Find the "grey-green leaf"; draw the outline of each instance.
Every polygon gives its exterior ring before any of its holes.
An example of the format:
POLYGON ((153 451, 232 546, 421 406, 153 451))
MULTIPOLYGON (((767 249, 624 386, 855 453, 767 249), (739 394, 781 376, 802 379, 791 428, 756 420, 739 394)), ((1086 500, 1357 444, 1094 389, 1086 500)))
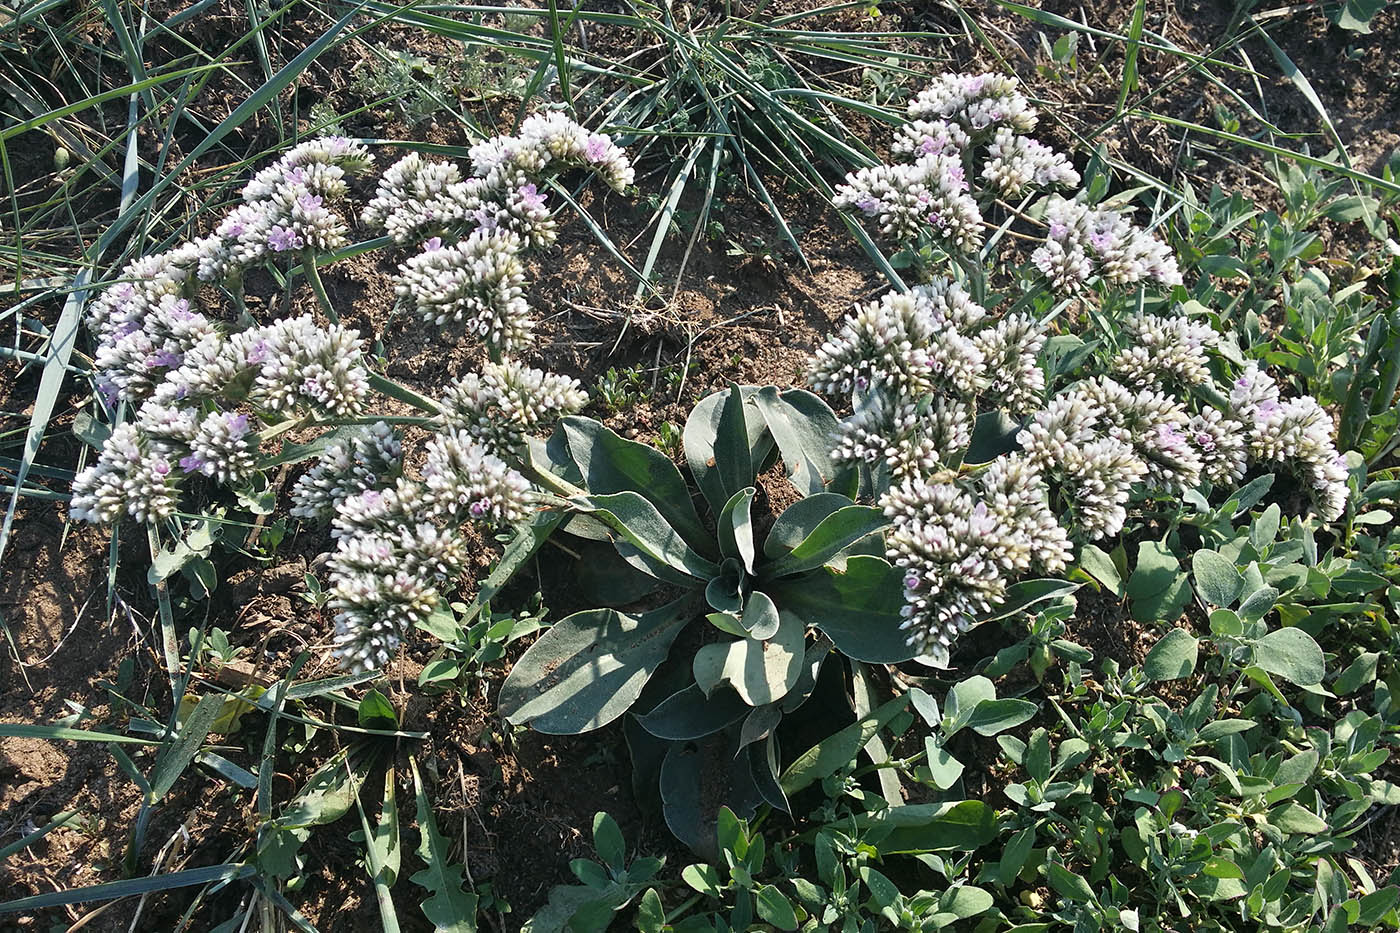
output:
POLYGON ((1214 550, 1202 549, 1192 554, 1192 568, 1198 592, 1207 603, 1221 608, 1230 606, 1238 597, 1243 584, 1243 580, 1233 562, 1214 550))
POLYGON ((694 616, 694 600, 685 598, 641 615, 627 615, 611 609, 587 610, 567 617, 547 629, 514 666, 501 689, 498 702, 502 714, 513 724, 529 723, 535 730, 551 734, 573 734, 597 729, 623 714, 640 695, 642 688, 666 656, 673 640, 694 616))
POLYGON ((1266 671, 1300 686, 1311 686, 1321 683, 1325 668, 1323 652, 1314 639, 1301 629, 1289 627, 1269 632, 1255 643, 1255 663, 1266 671))
POLYGON ((1151 681, 1162 681, 1184 678, 1194 672, 1198 660, 1199 650, 1199 640, 1185 629, 1173 628, 1164 635, 1148 653, 1144 662, 1144 672, 1151 681))

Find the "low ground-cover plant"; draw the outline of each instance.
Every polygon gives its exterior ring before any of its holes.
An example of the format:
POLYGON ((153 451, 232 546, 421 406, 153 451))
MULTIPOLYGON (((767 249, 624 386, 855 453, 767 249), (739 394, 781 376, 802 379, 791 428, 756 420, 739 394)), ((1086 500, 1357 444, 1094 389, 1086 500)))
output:
MULTIPOLYGON (((317 458, 293 488, 291 518, 331 528, 328 586, 307 596, 336 610, 336 651, 356 684, 390 663, 415 629, 442 640, 419 685, 459 686, 540 622, 490 611, 491 598, 550 534, 583 556, 575 570, 599 604, 553 622, 515 663, 498 699, 507 720, 556 734, 593 730, 622 717, 642 793, 658 786, 667 825, 706 860, 667 880, 657 858, 628 859, 617 825, 602 815, 593 824, 599 863, 581 860, 528 929, 603 929, 634 903, 639 929, 939 929, 961 923, 983 929, 1339 928, 1395 923, 1396 888, 1345 855, 1373 808, 1400 802, 1383 769, 1396 733, 1394 633, 1377 601, 1395 608, 1394 484, 1383 471, 1394 448, 1394 324, 1359 290, 1340 295, 1311 269, 1312 234, 1268 228, 1284 314, 1277 332, 1261 326, 1264 300, 1228 315, 1181 274, 1208 266, 1204 249, 1179 266, 1168 241, 1133 223, 1094 165, 1083 172, 1031 137, 1035 114, 1010 78, 948 74, 912 100, 886 164, 853 172, 836 201, 874 226, 918 283, 862 304, 813 355, 806 388, 736 386, 701 399, 678 437, 686 467, 585 417, 579 384, 520 363, 532 340, 524 259, 556 236, 544 189, 556 173, 587 170, 618 190, 634 181, 628 159, 609 138, 552 113, 472 148, 472 172, 411 154, 382 174, 358 221, 405 250, 396 283, 403 311, 478 339, 490 359, 435 400, 374 374, 323 286, 317 267, 376 244, 352 244, 350 214, 370 153, 342 138, 304 143, 255 176, 238 207, 207 236, 130 265, 93 306, 98 388, 116 424, 73 490, 75 517, 148 524, 159 580, 181 569, 204 592, 216 585, 209 558, 225 524, 276 509, 268 468, 317 458), (1161 628, 1141 665, 1098 659, 1065 631, 1089 598, 1111 605, 1111 625, 1161 628), (322 314, 253 322, 244 283, 261 275, 314 292, 322 314), (470 606, 449 602, 467 567, 471 525, 516 532, 470 606), (1010 644, 989 659, 962 637, 978 624, 1002 628, 1010 644), (790 835, 765 834, 783 813, 797 823, 790 835), (970 770, 996 778, 976 800, 970 770), (393 411, 367 411, 373 392, 393 411)), ((203 759, 258 792, 258 835, 230 872, 274 906, 312 830, 357 808, 379 736, 403 736, 389 703, 373 690, 355 704, 362 733, 275 815, 261 777, 203 759)), ((440 929, 474 915, 413 764, 427 915, 440 929)), ((156 762, 147 809, 160 799, 221 714, 270 708, 272 743, 284 694, 196 700, 183 718, 180 749, 156 762)), ((391 767, 377 827, 360 811, 369 870, 383 913, 400 867, 391 767)))

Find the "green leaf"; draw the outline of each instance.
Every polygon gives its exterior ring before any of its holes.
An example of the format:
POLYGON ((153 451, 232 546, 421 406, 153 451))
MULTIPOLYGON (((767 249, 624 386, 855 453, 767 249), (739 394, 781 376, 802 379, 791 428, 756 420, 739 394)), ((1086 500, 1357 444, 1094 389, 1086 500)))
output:
POLYGON ((676 530, 691 547, 704 551, 712 547, 712 538, 705 531, 696 511, 683 477, 670 459, 650 445, 624 439, 595 420, 581 417, 567 417, 560 422, 572 458, 582 474, 584 487, 591 497, 628 492, 636 493, 651 502, 668 525, 676 530))
POLYGON ((1087 903, 1097 903, 1096 896, 1092 888, 1084 878, 1055 862, 1047 862, 1046 867, 1047 880, 1054 890, 1070 900, 1087 903))
POLYGON ((939 900, 939 911, 952 914, 959 919, 967 919, 981 914, 991 909, 994 902, 993 896, 988 892, 980 888, 962 884, 948 889, 939 900))
POLYGON ((1332 690, 1339 695, 1347 695, 1376 680, 1380 654, 1376 652, 1363 652, 1333 681, 1332 690))
POLYGON ((1243 580, 1233 562, 1214 550, 1202 549, 1192 554, 1192 566, 1198 592, 1207 603, 1219 607, 1229 607, 1238 596, 1243 585, 1243 580))
POLYGON ((180 887, 208 885, 245 878, 257 873, 257 866, 250 864, 222 864, 166 873, 158 873, 154 875, 41 894, 0 903, 0 914, 21 913, 33 917, 37 911, 70 904, 108 900, 160 892, 180 887))
POLYGON ((594 815, 593 826, 593 834, 595 850, 602 862, 619 874, 625 866, 626 849, 623 835, 615 820, 606 812, 600 811, 594 815))
POLYGON ((154 803, 163 798, 193 758, 224 706, 225 697, 219 694, 211 694, 200 698, 194 710, 183 722, 173 742, 164 746, 155 763, 151 782, 150 802, 154 803))
POLYGON ((697 684, 708 694, 721 682, 729 682, 741 698, 751 706, 761 706, 781 700, 796 684, 801 672, 805 639, 805 627, 801 619, 791 613, 780 613, 778 630, 770 639, 748 638, 704 645, 696 653, 693 664, 697 684))
POLYGON ((751 575, 755 572, 755 546, 751 516, 751 505, 757 490, 751 486, 737 492, 728 500, 718 518, 716 531, 721 555, 727 558, 739 559, 747 573, 751 575))
POLYGON ((812 496, 827 490, 853 492, 842 479, 846 476, 855 478, 855 472, 838 465, 831 456, 833 446, 832 439, 838 434, 839 424, 833 411, 822 399, 805 390, 793 389, 779 393, 775 387, 769 386, 758 391, 755 401, 780 451, 788 480, 797 491, 805 496, 812 496))
POLYGON ((1150 681, 1160 681, 1180 679, 1188 676, 1194 672, 1198 660, 1199 640, 1185 629, 1173 628, 1156 643, 1144 659, 1144 672, 1150 681))
POLYGON ((448 846, 437 826, 415 759, 410 755, 409 761, 415 788, 416 816, 420 837, 417 853, 427 866, 410 877, 411 882, 428 891, 430 896, 421 903, 423 914, 433 923, 437 933, 476 933, 477 894, 464 891, 463 866, 451 864, 448 846))
POLYGON ((359 702, 357 714, 358 723, 362 728, 383 729, 393 730, 399 727, 396 714, 391 704, 385 696, 376 689, 370 689, 359 702))
POLYGON ((637 721, 648 733, 662 739, 677 741, 693 740, 715 733, 737 722, 752 712, 753 708, 731 689, 714 690, 708 697, 698 684, 693 684, 669 697, 644 715, 636 716, 637 721))
POLYGON ((682 436, 686 459, 692 474, 714 513, 719 513, 734 493, 754 483, 756 465, 762 462, 771 448, 772 440, 761 417, 748 418, 744 412, 744 401, 758 391, 753 387, 735 387, 728 391, 712 393, 695 405, 687 419, 682 436))
POLYGON ((1009 698, 982 701, 974 708, 967 724, 977 733, 984 736, 992 736, 1017 726, 1031 719, 1038 710, 1037 704, 1029 701, 1009 698))
POLYGON ((1323 653, 1312 636, 1297 628, 1283 628, 1268 633, 1254 644, 1255 662, 1263 670, 1301 686, 1311 686, 1321 683, 1326 668, 1323 653))
POLYGON ((1132 602, 1132 617, 1139 621, 1174 621, 1189 597, 1189 586, 1185 577, 1180 573, 1178 559, 1163 543, 1154 541, 1140 542, 1137 564, 1125 587, 1126 594, 1132 602))
POLYGON ((761 640, 771 639, 778 632, 782 616, 771 598, 761 591, 755 591, 748 596, 739 624, 749 637, 761 640))
POLYGON ((996 811, 981 801, 967 800, 958 802, 938 804, 917 804, 887 808, 872 814, 861 814, 853 818, 859 828, 888 831, 882 838, 875 832, 870 838, 880 840, 875 844, 881 855, 907 854, 947 850, 971 851, 989 843, 997 836, 996 811))
POLYGON ((995 688, 991 680, 981 675, 974 675, 955 684, 950 690, 945 699, 945 712, 943 730, 945 737, 949 738, 968 725, 976 709, 981 703, 995 699, 995 688))
POLYGON ((1279 590, 1271 586, 1264 586, 1257 589, 1243 600, 1237 613, 1247 622, 1255 622, 1261 620, 1273 609, 1280 594, 1279 590))
POLYGON ((819 493, 799 500, 786 508, 776 519, 764 540, 764 555, 776 561, 802 543, 824 519, 839 510, 854 504, 847 496, 835 493, 819 493))
POLYGON ((795 759, 782 774, 780 781, 783 790, 789 797, 816 781, 826 778, 851 762, 874 735, 909 703, 908 694, 904 694, 885 703, 866 716, 817 743, 795 759))
POLYGON ((781 610, 794 612, 809 624, 814 625, 831 639, 838 651, 850 658, 871 663, 892 664, 910 660, 916 653, 910 646, 902 612, 904 604, 901 571, 879 557, 858 555, 848 558, 844 573, 826 565, 801 576, 789 577, 766 584, 765 589, 781 610))
MULTIPOLYGON (((646 570, 664 581, 693 586, 698 581, 708 581, 720 571, 718 566, 695 551, 667 521, 652 502, 634 491, 607 495, 574 497, 571 501, 578 510, 600 519, 613 529, 644 558, 646 570)), ((619 545, 619 553, 628 553, 619 545)))
POLYGON ((930 735, 925 737, 926 762, 935 786, 942 791, 952 788, 964 771, 964 765, 947 751, 937 740, 935 736, 930 735))
POLYGON ((760 569, 761 577, 768 579, 790 575, 821 567, 852 544, 888 526, 889 522, 882 509, 872 506, 848 505, 828 515, 798 544, 784 556, 760 569))
POLYGON ((1334 5, 1328 15, 1332 22, 1344 29, 1361 34, 1368 34, 1372 32, 1371 23, 1377 14, 1387 6, 1387 0, 1342 0, 1334 5))
POLYGON ((757 912, 762 919, 780 930, 792 931, 797 929, 798 922, 794 909, 785 896, 773 885, 762 885, 756 893, 757 912))
POLYGON ((683 869, 681 875, 684 882, 700 894, 716 899, 722 897, 723 885, 715 868, 708 864, 690 864, 683 869))
POLYGON ((693 617, 694 601, 684 598, 641 615, 627 615, 611 609, 587 610, 567 617, 551 626, 516 663, 501 688, 498 702, 501 713, 513 724, 530 724, 535 730, 551 734, 574 734, 599 728, 623 714, 639 696, 644 685, 665 658, 672 642, 693 617))
POLYGON ((1083 545, 1080 554, 1080 567, 1115 595, 1120 597, 1124 596, 1124 587, 1116 566, 1108 554, 1095 545, 1083 545))
POLYGON ((639 901, 637 919, 637 930, 641 933, 662 933, 665 926, 665 909, 656 888, 648 888, 639 901))
POLYGON ((1198 740, 1204 742, 1210 742, 1226 736, 1243 732, 1257 725, 1255 721, 1247 719, 1227 718, 1208 722, 1202 726, 1197 735, 1198 740))
POLYGON ((1313 835, 1325 833, 1329 830, 1329 825, 1325 820, 1298 804, 1291 802, 1268 812, 1269 822, 1284 832, 1290 834, 1313 835))

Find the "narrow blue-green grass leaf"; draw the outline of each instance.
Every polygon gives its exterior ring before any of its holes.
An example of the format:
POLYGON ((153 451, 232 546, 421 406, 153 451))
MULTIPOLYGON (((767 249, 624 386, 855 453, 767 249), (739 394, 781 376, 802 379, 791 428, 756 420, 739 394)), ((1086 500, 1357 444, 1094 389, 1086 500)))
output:
POLYGON ((0 914, 23 911, 30 912, 52 907, 154 893, 182 887, 241 879, 255 874, 256 867, 246 864, 224 864, 119 881, 18 899, 0 904, 0 914))
POLYGON ((705 146, 703 140, 697 140, 691 147, 690 153, 673 178, 666 200, 653 216, 657 226, 641 271, 642 278, 638 283, 633 299, 640 299, 649 282, 662 246, 670 231, 672 218, 680 200, 685 191, 695 165, 705 146))
POLYGON ((319 933, 318 929, 295 907, 288 901, 275 884, 269 884, 261 875, 253 875, 248 879, 251 886, 258 891, 260 895, 272 904, 303 933, 319 933))
POLYGON ((1123 112, 1129 95, 1136 90, 1138 83, 1138 59, 1144 24, 1146 0, 1136 0, 1133 16, 1126 39, 1125 59, 1119 94, 1115 109, 1115 117, 1123 112))
POLYGON ((81 816, 80 811, 73 810, 59 812, 43 826, 13 843, 7 845, 0 849, 0 862, 40 840, 54 830, 65 827, 79 820, 81 816))
POLYGON ((201 65, 165 73, 105 91, 82 100, 49 110, 0 130, 0 143, 63 118, 98 107, 106 102, 146 90, 180 77, 215 70, 219 65, 201 65))
POLYGON ((15 738, 34 738, 54 740, 107 742, 115 743, 143 745, 149 746, 162 744, 156 741, 125 735, 41 724, 13 723, 0 723, 0 737, 15 738))
POLYGON ((259 781, 257 795, 257 808, 260 819, 265 822, 271 819, 273 802, 272 793, 272 780, 275 772, 276 744, 276 734, 278 722, 281 717, 289 686, 310 656, 308 652, 302 652, 294 661, 286 676, 281 679, 263 697, 271 696, 271 708, 258 767, 259 781))
POLYGON ((1244 147, 1295 161, 1300 164, 1326 170, 1391 194, 1400 194, 1400 184, 1313 156, 1307 153, 1292 150, 1226 131, 1149 111, 1130 111, 1132 116, 1219 138, 1244 147))
POLYGON ((547 182, 550 189, 561 196, 565 202, 572 207, 594 236, 596 241, 617 261, 630 273, 640 281, 647 282, 647 289, 651 294, 660 295, 655 285, 647 281, 640 270, 622 254, 611 238, 594 219, 558 181, 551 178, 547 182))
POLYGON ((202 697, 186 719, 173 743, 167 745, 156 760, 151 781, 151 803, 157 802, 167 794, 195 756, 218 715, 222 712, 225 701, 223 696, 213 694, 202 697))
MULTIPOLYGON (((391 881, 381 857, 375 829, 370 826, 357 786, 354 793, 355 804, 362 828, 366 866, 371 878, 379 914, 382 933, 400 933, 400 926, 390 889, 391 881)), ((392 766, 388 769, 386 785, 387 795, 384 804, 386 808, 394 805, 392 780, 393 770, 392 766)), ((357 783, 347 761, 346 769, 352 783, 357 783)))

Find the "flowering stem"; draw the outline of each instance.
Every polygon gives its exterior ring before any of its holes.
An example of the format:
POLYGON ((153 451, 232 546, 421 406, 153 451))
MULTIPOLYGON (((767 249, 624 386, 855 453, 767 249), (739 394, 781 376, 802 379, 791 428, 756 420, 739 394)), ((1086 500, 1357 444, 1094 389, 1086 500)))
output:
POLYGON ((318 270, 314 255, 308 249, 301 265, 321 307, 333 325, 341 323, 338 314, 333 307, 318 270))
POLYGON ((383 375, 370 371, 369 376, 369 382, 372 388, 384 395, 397 399, 431 415, 436 416, 441 414, 441 408, 436 402, 383 375))

